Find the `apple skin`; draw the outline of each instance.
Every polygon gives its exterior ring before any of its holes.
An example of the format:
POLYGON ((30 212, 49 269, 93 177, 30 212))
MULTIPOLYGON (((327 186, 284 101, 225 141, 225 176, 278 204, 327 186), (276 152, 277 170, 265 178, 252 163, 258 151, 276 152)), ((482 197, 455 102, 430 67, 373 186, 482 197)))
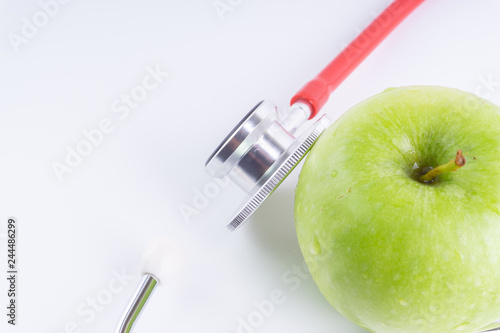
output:
POLYGON ((296 231, 303 256, 318 287, 327 300, 348 319, 372 332, 383 333, 388 332, 421 333, 474 332, 500 318, 500 108, 474 95, 454 89, 431 86, 413 86, 389 89, 358 104, 341 117, 322 135, 309 154, 301 172, 295 198, 296 231), (413 165, 438 167, 456 156, 457 149, 463 149, 467 162, 460 170, 440 175, 432 185, 415 180, 413 165))

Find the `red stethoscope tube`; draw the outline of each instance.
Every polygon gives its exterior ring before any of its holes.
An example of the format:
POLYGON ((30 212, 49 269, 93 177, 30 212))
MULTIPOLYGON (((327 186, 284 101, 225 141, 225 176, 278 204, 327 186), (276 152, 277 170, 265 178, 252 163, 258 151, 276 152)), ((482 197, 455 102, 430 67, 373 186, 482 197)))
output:
POLYGON ((297 102, 307 103, 310 106, 311 112, 309 119, 312 119, 326 103, 330 95, 359 64, 384 40, 386 36, 418 6, 425 0, 396 0, 388 7, 366 28, 326 67, 312 80, 305 85, 291 100, 291 105, 297 102))

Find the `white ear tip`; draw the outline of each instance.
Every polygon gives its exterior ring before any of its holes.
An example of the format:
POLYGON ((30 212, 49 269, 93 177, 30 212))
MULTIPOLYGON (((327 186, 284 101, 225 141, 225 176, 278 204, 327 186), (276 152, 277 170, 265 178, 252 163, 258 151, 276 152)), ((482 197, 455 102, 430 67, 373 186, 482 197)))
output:
POLYGON ((159 238, 150 242, 143 253, 142 260, 142 268, 141 270, 143 274, 150 274, 157 278, 160 283, 168 283, 181 269, 185 261, 185 252, 183 247, 177 242, 171 239, 165 238, 159 238))

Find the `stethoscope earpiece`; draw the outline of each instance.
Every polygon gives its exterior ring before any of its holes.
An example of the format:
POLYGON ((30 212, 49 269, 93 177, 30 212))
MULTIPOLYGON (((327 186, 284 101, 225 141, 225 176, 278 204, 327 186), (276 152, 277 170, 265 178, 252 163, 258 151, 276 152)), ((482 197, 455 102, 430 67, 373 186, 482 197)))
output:
POLYGON ((168 283, 177 275, 184 265, 186 256, 184 249, 178 242, 168 238, 157 238, 150 242, 143 253, 141 261, 141 270, 142 278, 137 287, 115 330, 115 333, 127 333, 131 332, 140 315, 147 304, 154 291, 159 285, 168 283))
POLYGON ((230 231, 237 229, 269 196, 279 185, 302 159, 329 124, 327 117, 323 116, 298 137, 293 136, 311 116, 311 110, 308 104, 300 102, 294 104, 280 117, 277 108, 271 101, 260 101, 229 134, 211 155, 205 164, 205 168, 208 174, 214 177, 221 178, 227 176, 246 193, 247 197, 236 214, 227 226, 230 231))

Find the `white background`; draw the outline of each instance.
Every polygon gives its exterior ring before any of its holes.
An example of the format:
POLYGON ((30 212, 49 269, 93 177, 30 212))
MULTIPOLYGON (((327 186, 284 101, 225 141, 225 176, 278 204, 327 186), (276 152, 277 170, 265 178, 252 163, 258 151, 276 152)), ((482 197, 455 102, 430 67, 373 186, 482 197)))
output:
MULTIPOLYGON (((12 327, 6 323, 7 283, 0 273, 0 332, 111 332, 138 281, 140 256, 147 243, 157 236, 167 236, 180 242, 188 254, 184 268, 173 282, 158 289, 136 328, 135 332, 237 332, 239 318, 246 320, 258 310, 255 303, 267 300, 274 289, 282 292, 285 299, 253 332, 329 332, 360 333, 364 331, 341 317, 323 298, 310 277, 292 270, 302 262, 293 222, 293 196, 299 170, 295 171, 243 228, 232 234, 224 228, 244 194, 234 186, 227 186, 188 219, 179 209, 192 206, 199 192, 213 182, 204 172, 204 161, 227 133, 259 100, 269 99, 282 106, 388 4, 387 0, 232 1, 232 10, 218 16, 213 0, 170 1, 72 1, 61 6, 48 23, 16 49, 8 39, 15 34, 21 36, 25 18, 30 21, 42 10, 37 1, 0 0, 0 233, 5 233, 8 216, 16 216, 19 226, 18 326, 12 327), (114 127, 86 157, 59 181, 53 169, 53 163, 64 163, 68 152, 86 140, 83 131, 95 129, 103 119, 109 119, 114 127), (113 111, 112 103, 142 83, 149 66, 170 73, 127 117, 113 111), (123 271, 131 277, 121 285, 112 275, 123 271), (87 304, 97 298, 99 312, 87 304)), ((494 102, 500 103, 500 42, 500 2, 493 0, 427 0, 339 87, 323 110, 334 120, 358 102, 391 86, 427 84, 455 87, 480 94, 494 102)), ((6 241, 0 238, 0 268, 6 272, 6 241)))

